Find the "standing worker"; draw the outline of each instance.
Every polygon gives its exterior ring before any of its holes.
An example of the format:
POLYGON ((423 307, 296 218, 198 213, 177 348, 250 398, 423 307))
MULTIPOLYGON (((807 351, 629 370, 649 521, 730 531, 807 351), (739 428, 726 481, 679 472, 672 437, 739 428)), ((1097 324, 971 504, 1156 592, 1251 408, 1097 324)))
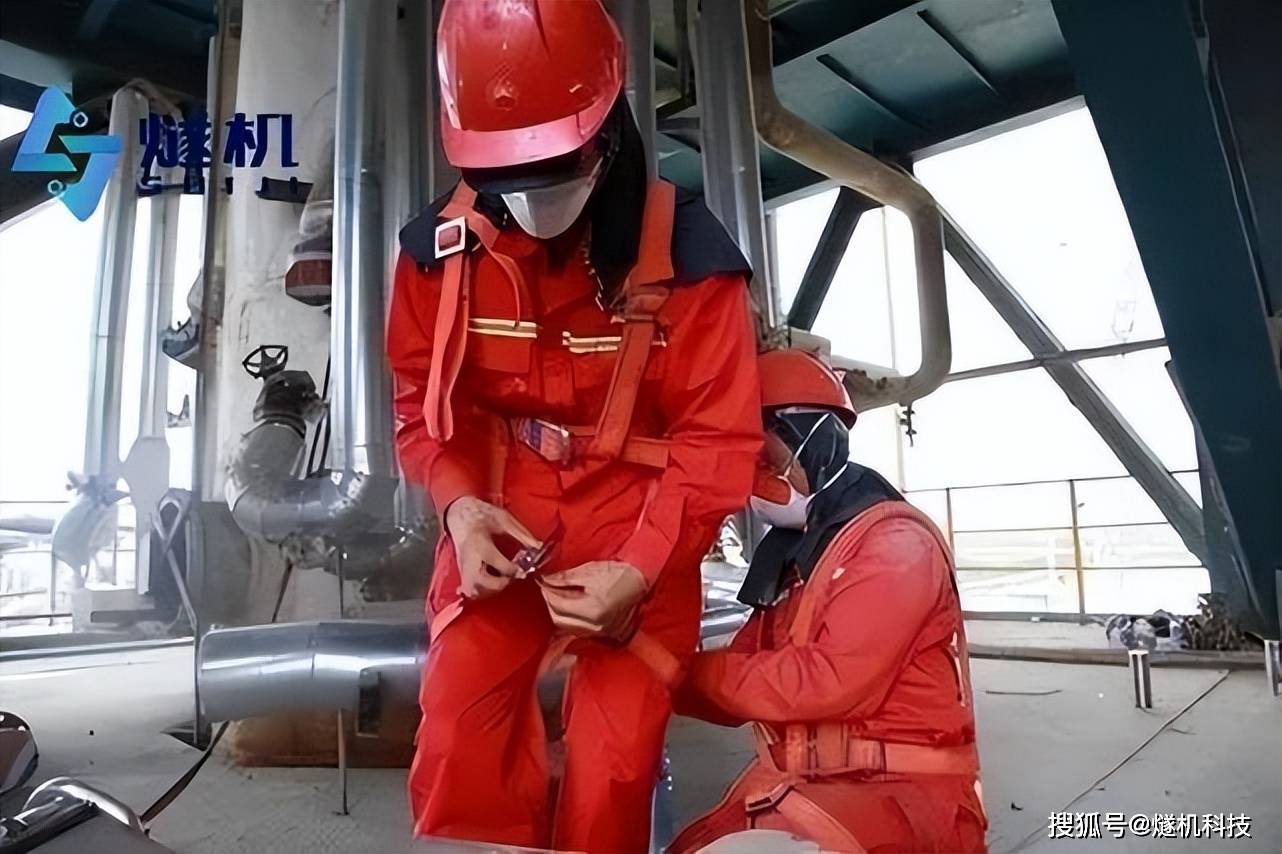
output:
POLYGON ((747 263, 701 202, 647 176, 643 145, 622 91, 624 52, 621 34, 597 0, 446 0, 438 32, 442 138, 447 159, 463 173, 459 185, 403 230, 387 340, 397 388, 398 448, 406 475, 427 485, 443 524, 427 606, 431 640, 421 691, 422 720, 408 786, 415 834, 582 851, 644 852, 673 685, 696 649, 701 609, 700 564, 726 516, 746 502, 762 438, 747 263), (554 812, 549 805, 545 736, 534 684, 554 642, 570 634, 575 661, 564 699, 566 764, 554 812))
POLYGON ((773 527, 756 549, 739 598, 756 609, 728 649, 696 654, 676 699, 677 712, 724 725, 754 724, 758 755, 713 811, 684 830, 668 850, 691 853, 729 834, 754 829, 785 831, 834 852, 984 852, 987 823, 979 793, 977 752, 963 621, 947 542, 931 521, 874 471, 849 461, 848 431, 857 416, 841 381, 816 357, 793 349, 764 353, 759 363, 766 425, 765 458, 773 477, 763 479, 751 504, 773 527))

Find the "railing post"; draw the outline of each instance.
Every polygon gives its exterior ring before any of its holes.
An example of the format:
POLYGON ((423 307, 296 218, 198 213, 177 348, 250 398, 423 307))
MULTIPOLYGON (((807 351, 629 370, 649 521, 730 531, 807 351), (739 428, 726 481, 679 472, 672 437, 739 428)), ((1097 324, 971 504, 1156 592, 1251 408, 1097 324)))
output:
POLYGON ((49 627, 55 625, 55 615, 57 611, 57 590, 58 568, 58 560, 51 547, 50 552, 49 607, 49 627))
POLYGON ((947 534, 950 549, 953 553, 954 564, 956 561, 956 552, 954 532, 953 507, 952 502, 952 487, 945 487, 947 534))
POLYGON ((1077 589, 1079 621, 1084 624, 1086 611, 1085 602, 1084 579, 1084 573, 1082 561, 1081 542, 1078 520, 1078 506, 1075 480, 1071 479, 1067 481, 1069 490, 1071 517, 1071 527, 1074 557, 1074 565, 1077 589))

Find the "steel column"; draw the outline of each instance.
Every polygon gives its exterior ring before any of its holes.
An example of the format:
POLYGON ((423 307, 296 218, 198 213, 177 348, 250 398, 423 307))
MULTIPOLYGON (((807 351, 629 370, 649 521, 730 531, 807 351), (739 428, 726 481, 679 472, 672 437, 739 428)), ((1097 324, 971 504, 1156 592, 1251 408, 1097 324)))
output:
POLYGON ((696 26, 695 59, 698 106, 700 111, 704 190, 707 204, 738 244, 754 270, 753 296, 769 329, 777 325, 780 314, 777 291, 769 280, 770 264, 766 256, 766 243, 757 136, 754 123, 743 5, 731 0, 702 0, 696 26))
POLYGON ((945 212, 943 229, 946 248, 975 285, 1036 359, 1042 359, 1047 372, 1077 409, 1082 413, 1171 524, 1190 551, 1204 563, 1207 559, 1201 512, 1198 506, 1086 373, 1079 363, 1056 358, 1064 352, 1062 344, 978 247, 945 212))
POLYGON ((1244 576, 1254 609, 1264 619, 1252 628, 1276 637, 1275 571, 1282 566, 1282 387, 1277 341, 1271 336, 1260 269, 1233 176, 1233 165, 1209 94, 1198 27, 1191 20, 1191 4, 1161 0, 1054 0, 1054 8, 1081 87, 1107 156, 1149 280, 1191 416, 1201 429, 1246 561, 1244 576))
POLYGON ((102 242, 99 254, 91 333, 89 399, 87 410, 83 472, 91 478, 100 478, 108 485, 114 484, 118 475, 120 458, 120 425, 125 333, 131 280, 137 200, 138 164, 130 154, 138 149, 139 120, 146 116, 148 105, 147 97, 128 85, 119 90, 112 99, 109 132, 122 140, 124 154, 119 158, 102 202, 104 213, 102 242))
POLYGON ((1282 110, 1278 110, 1278 92, 1282 82, 1282 5, 1274 0, 1207 0, 1202 5, 1209 47, 1207 69, 1213 95, 1220 110, 1220 131, 1236 177, 1240 178, 1239 194, 1243 216, 1256 251, 1272 314, 1282 314, 1282 160, 1277 151, 1282 135, 1282 110))
POLYGON ((841 187, 803 277, 788 315, 788 325, 809 330, 813 325, 862 215, 877 205, 849 188, 841 187))

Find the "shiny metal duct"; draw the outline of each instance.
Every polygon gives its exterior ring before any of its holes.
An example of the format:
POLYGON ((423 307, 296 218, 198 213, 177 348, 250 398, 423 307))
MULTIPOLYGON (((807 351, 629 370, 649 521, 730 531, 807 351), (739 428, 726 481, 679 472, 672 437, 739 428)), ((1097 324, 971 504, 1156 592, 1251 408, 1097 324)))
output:
POLYGON ((90 478, 101 478, 111 485, 115 483, 120 461, 120 408, 125 335, 136 219, 138 162, 132 155, 139 146, 139 122, 146 117, 149 107, 145 96, 133 88, 126 86, 117 91, 111 101, 109 133, 121 139, 124 153, 117 162, 103 199, 103 235, 95 284, 88 402, 83 473, 90 478))
POLYGON ((882 376, 850 389, 863 408, 892 403, 908 403, 929 394, 944 381, 951 367, 951 342, 945 281, 943 223, 941 212, 931 194, 914 178, 801 118, 782 105, 774 88, 771 49, 771 31, 765 0, 743 0, 742 10, 728 1, 708 6, 728 9, 726 27, 742 25, 746 31, 751 83, 751 97, 758 134, 766 144, 799 163, 882 204, 896 208, 908 217, 913 231, 921 336, 921 365, 911 376, 882 376))
POLYGON ((383 163, 381 118, 383 53, 392 41, 396 16, 396 0, 341 0, 335 134, 334 233, 334 278, 332 296, 331 351, 334 381, 330 399, 334 468, 392 480, 397 476, 392 444, 392 415, 390 381, 384 347, 386 251, 382 194, 383 163))
POLYGON ((197 662, 200 693, 204 711, 210 720, 229 720, 299 710, 358 710, 363 679, 368 686, 375 678, 383 701, 411 703, 416 699, 427 643, 427 628, 419 621, 394 622, 346 620, 333 622, 296 623, 210 630, 203 638, 197 662))
MULTIPOLYGON (((399 233, 402 227, 421 212, 445 187, 434 188, 433 159, 438 114, 433 108, 435 54, 432 2, 419 2, 405 5, 402 16, 396 21, 393 48, 382 53, 389 67, 384 88, 385 116, 404 118, 386 123, 384 186, 385 293, 389 294, 400 250, 399 233)), ((401 476, 395 503, 395 517, 399 526, 416 527, 432 513, 423 486, 401 476)), ((430 557, 419 568, 430 565, 430 557)))
MULTIPOLYGON (((420 621, 381 621, 345 620, 214 629, 205 634, 198 654, 197 671, 203 708, 210 720, 229 720, 299 710, 357 709, 363 684, 372 685, 375 676, 384 702, 415 702, 427 646, 427 627, 420 621)), ((715 603, 704 615, 700 638, 707 648, 722 647, 745 621, 750 609, 739 604, 715 603)))

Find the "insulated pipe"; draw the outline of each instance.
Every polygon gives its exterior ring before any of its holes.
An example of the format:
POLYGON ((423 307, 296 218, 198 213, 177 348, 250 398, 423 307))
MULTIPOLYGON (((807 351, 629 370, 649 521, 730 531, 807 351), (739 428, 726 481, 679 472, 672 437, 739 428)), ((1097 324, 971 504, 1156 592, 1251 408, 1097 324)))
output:
POLYGON ((286 370, 268 377, 255 405, 256 425, 243 436, 227 474, 225 489, 227 503, 238 526, 251 537, 280 544, 295 536, 321 537, 328 541, 345 541, 358 533, 386 527, 390 522, 390 501, 395 479, 348 470, 327 472, 321 476, 299 479, 304 452, 305 423, 312 417, 318 404, 314 383, 306 372, 286 370))
POLYGON ((884 205, 894 207, 906 215, 913 229, 921 337, 921 363, 917 371, 908 377, 891 376, 855 389, 866 407, 895 403, 905 404, 931 393, 947 378, 951 364, 951 343, 945 282, 942 214, 930 193, 912 177, 888 165, 821 128, 816 127, 783 106, 774 88, 771 52, 771 31, 764 0, 744 0, 743 11, 747 35, 752 97, 758 134, 767 145, 797 162, 884 205))
MULTIPOLYGON (((429 634, 422 621, 344 620, 213 629, 204 635, 198 652, 197 671, 203 708, 209 720, 229 720, 299 710, 357 710, 362 681, 368 684, 375 673, 384 701, 412 703, 417 697, 429 634)), ((746 621, 749 608, 719 607, 704 615, 700 640, 709 648, 719 646, 746 621)))
MULTIPOLYGON (((342 0, 340 7, 338 74, 334 155, 333 282, 330 350, 333 369, 330 418, 335 469, 322 476, 298 480, 304 441, 302 428, 312 398, 305 394, 291 397, 301 386, 286 391, 285 399, 272 399, 273 409, 242 438, 225 483, 226 500, 239 527, 248 535, 277 544, 296 536, 319 536, 328 541, 342 541, 356 533, 390 526, 398 477, 391 442, 391 386, 384 360, 385 288, 387 247, 382 179, 384 166, 382 114, 385 101, 380 87, 396 16, 395 0, 342 0)), ((286 381, 283 374, 269 379, 264 391, 268 397, 286 381)))
POLYGON ((90 396, 87 410, 84 473, 90 478, 101 478, 112 486, 117 478, 120 461, 120 408, 125 336, 136 217, 138 164, 133 155, 139 144, 139 122, 147 116, 148 100, 139 92, 127 85, 116 92, 111 101, 109 133, 121 139, 123 154, 118 159, 103 200, 104 222, 95 286, 90 364, 90 396))
POLYGON ((382 196, 383 160, 380 114, 383 101, 381 59, 391 39, 396 18, 396 0, 341 0, 335 134, 334 249, 331 337, 333 376, 331 423, 335 469, 391 479, 397 477, 392 445, 390 381, 384 354, 386 250, 382 196))
POLYGON ((412 703, 416 697, 427 644, 427 631, 421 621, 379 621, 345 620, 214 629, 205 634, 198 655, 198 675, 203 709, 210 720, 231 720, 295 710, 358 710, 362 678, 375 674, 384 700, 412 703))
POLYGON ((627 52, 625 90, 645 148, 648 179, 652 181, 658 176, 656 147, 657 141, 654 85, 654 63, 653 30, 650 0, 609 0, 610 11, 621 32, 627 52))
POLYGON ((229 200, 221 189, 230 169, 217 154, 223 150, 226 134, 225 122, 234 110, 238 80, 240 32, 243 0, 219 0, 218 5, 218 32, 210 41, 207 75, 207 111, 210 124, 211 151, 215 153, 208 168, 204 196, 200 304, 192 319, 200 335, 194 406, 192 465, 192 493, 201 501, 217 501, 223 469, 218 421, 219 403, 222 391, 220 369, 226 278, 226 240, 229 200))
MULTIPOLYGON (((432 108, 434 52, 433 10, 430 1, 406 4, 396 24, 392 49, 382 53, 390 68, 384 89, 386 116, 405 116, 406 120, 387 123, 384 178, 385 292, 389 294, 400 252, 399 233, 402 227, 421 212, 442 190, 433 190, 432 157, 438 113, 432 108)), ((395 517, 399 526, 417 526, 430 512, 425 490, 408 477, 401 477, 395 504, 395 517)), ((419 568, 430 565, 430 556, 419 568)))

